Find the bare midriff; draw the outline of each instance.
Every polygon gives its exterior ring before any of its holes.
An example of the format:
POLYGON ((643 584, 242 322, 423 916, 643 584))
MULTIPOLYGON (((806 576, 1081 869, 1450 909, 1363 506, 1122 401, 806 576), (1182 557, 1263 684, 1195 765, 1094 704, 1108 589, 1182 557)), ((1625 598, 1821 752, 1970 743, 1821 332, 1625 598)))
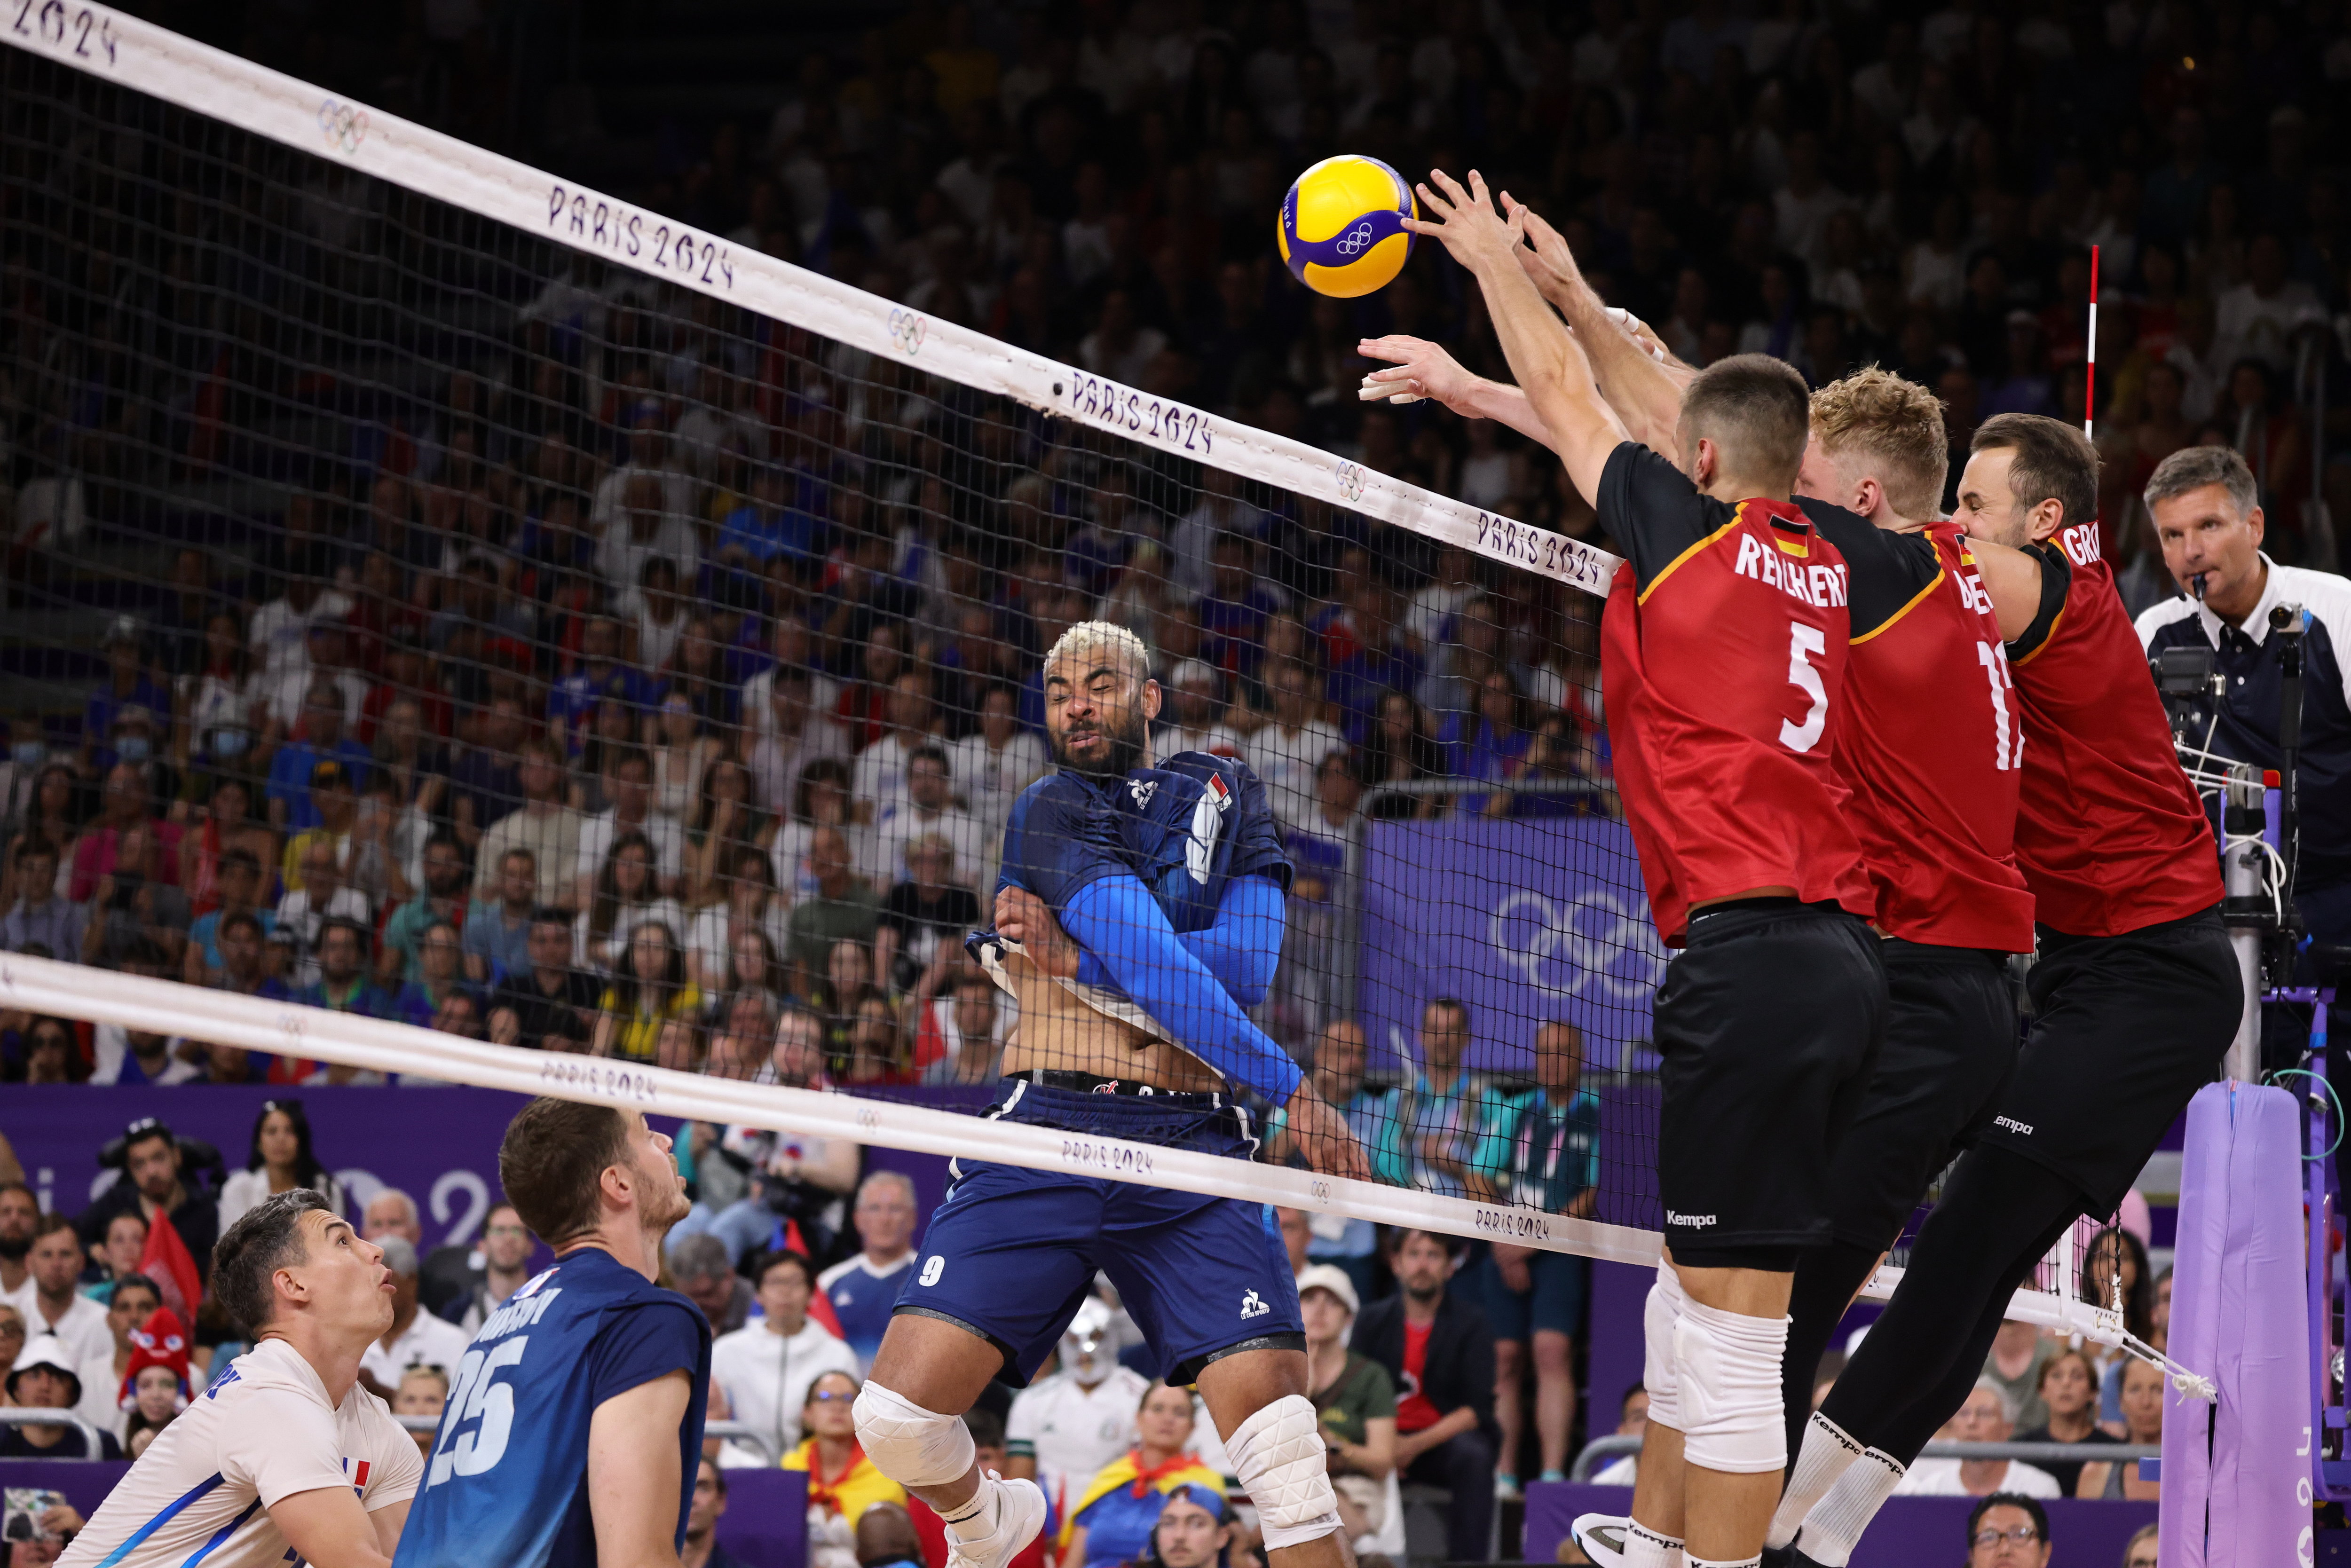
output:
POLYGON ((1187 1051, 1093 1009, 1019 954, 1006 954, 1004 963, 1015 984, 1020 1012, 1017 1038, 1004 1053, 1003 1071, 1066 1071, 1131 1081, 1176 1091, 1209 1092, 1225 1087, 1220 1077, 1187 1051))

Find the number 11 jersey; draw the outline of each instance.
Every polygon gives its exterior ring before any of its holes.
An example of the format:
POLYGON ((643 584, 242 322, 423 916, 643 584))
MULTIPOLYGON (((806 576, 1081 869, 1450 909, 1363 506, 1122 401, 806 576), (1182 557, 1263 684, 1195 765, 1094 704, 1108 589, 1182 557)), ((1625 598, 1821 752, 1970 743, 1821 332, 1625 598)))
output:
POLYGON ((1833 902, 1866 920, 1876 904, 1832 756, 1831 722, 1843 693, 1850 641, 1892 617, 1910 594, 1875 570, 1859 573, 1793 502, 1759 498, 1729 503, 1705 496, 1665 457, 1628 441, 1607 460, 1595 505, 1600 524, 1624 547, 1629 567, 1616 576, 1603 618, 1603 687, 1616 775, 1659 934, 1667 946, 1682 946, 1692 905, 1767 886, 1792 887, 1804 903, 1833 902))
POLYGON ((394 1568, 591 1568, 599 1561, 588 1494, 588 1438, 594 1410, 606 1400, 675 1371, 689 1375, 691 1398, 677 1434, 682 1482, 675 1538, 681 1549, 698 1464, 710 1377, 711 1338, 707 1322, 687 1298, 656 1286, 600 1249, 583 1248, 564 1254, 488 1316, 453 1374, 449 1397, 394 1559, 394 1568))

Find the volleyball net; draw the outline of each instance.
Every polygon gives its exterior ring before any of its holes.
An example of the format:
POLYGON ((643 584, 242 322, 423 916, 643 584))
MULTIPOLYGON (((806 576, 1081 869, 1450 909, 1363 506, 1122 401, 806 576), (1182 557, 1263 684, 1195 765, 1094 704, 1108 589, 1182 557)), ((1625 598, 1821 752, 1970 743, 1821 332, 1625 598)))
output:
MULTIPOLYGON (((1102 1175, 1641 1264, 1659 1252, 1650 999, 1666 967, 1611 783, 1595 629, 1615 559, 1528 510, 1499 470, 1456 480, 1481 507, 1382 472, 1450 473, 1433 412, 1379 409, 1343 454, 1314 445, 1277 365, 1233 377, 1238 414, 1186 402, 1188 360, 1149 329, 1107 319, 1072 365, 1018 345, 1032 303, 975 287, 953 245, 893 244, 850 221, 817 238, 826 272, 778 260, 752 227, 716 234, 524 165, 99 6, 48 5, 0 33, 0 211, 13 517, 0 673, 12 734, 11 848, 55 851, 60 893, 91 905, 86 950, 0 958, 5 1005, 148 1037, 642 1108, 650 1113, 1102 1175), (1154 749, 1238 758, 1259 778, 1289 877, 1272 980, 1226 988, 1347 1114, 1374 1179, 1320 1176, 1277 1134, 1249 1162, 1046 1132, 887 1098, 894 1085, 987 1082, 1018 1004, 962 941, 987 925, 1010 802, 1047 767, 1040 661, 1062 630, 1094 619, 1134 632, 1167 696, 1154 749), (559 972, 561 1005, 534 1009, 500 987, 559 972), (483 934, 434 914, 465 893, 504 922, 483 934), (198 939, 157 941, 172 883, 198 939), (768 1052, 794 1018, 812 1019, 810 1051, 768 1052)), ((1104 825, 1140 870, 1181 878, 1211 826, 1154 840, 1139 792, 1104 825)), ((2120 1314, 2077 1300, 2063 1277, 2015 1315, 2119 1343, 2120 1314)))

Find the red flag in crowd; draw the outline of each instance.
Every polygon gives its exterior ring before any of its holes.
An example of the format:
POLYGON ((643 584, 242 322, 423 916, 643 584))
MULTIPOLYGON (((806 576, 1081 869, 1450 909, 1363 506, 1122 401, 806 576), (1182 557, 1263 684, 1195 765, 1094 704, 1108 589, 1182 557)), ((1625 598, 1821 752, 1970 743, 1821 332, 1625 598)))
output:
POLYGON ((139 1271, 156 1282, 163 1307, 173 1312, 183 1323, 193 1324, 204 1292, 196 1262, 167 1215, 158 1210, 152 1218, 139 1271))
MULTIPOLYGON (((831 1303, 822 1289, 812 1289, 808 1312, 809 1316, 825 1328, 837 1339, 845 1339, 845 1333, 831 1303)), ((813 1272, 811 1252, 795 1219, 785 1220, 785 1249, 810 1260, 813 1272)))

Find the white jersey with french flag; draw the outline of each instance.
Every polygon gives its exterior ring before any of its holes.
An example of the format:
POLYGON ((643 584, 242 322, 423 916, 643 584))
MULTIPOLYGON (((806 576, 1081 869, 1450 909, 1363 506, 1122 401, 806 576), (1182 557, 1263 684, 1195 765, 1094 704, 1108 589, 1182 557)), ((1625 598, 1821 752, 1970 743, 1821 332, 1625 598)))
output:
POLYGON ((280 1568, 298 1560, 266 1511, 281 1499, 330 1486, 350 1486, 369 1513, 413 1499, 423 1473, 419 1449, 380 1398, 355 1384, 337 1406, 310 1364, 283 1341, 272 1339, 238 1357, 158 1436, 57 1561, 60 1568, 176 1568, 199 1562, 206 1568, 280 1568))

